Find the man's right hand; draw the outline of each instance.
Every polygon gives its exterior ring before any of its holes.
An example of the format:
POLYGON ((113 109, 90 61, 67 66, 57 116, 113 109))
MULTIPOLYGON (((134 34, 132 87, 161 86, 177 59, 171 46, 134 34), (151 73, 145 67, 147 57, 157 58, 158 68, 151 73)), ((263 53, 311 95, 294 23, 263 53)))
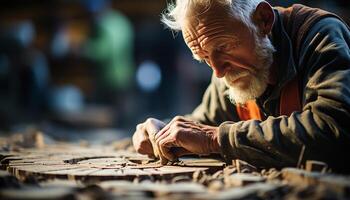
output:
POLYGON ((157 133, 166 125, 165 123, 157 119, 153 118, 148 118, 145 122, 137 125, 136 130, 132 138, 134 148, 138 153, 147 155, 151 157, 159 157, 159 154, 158 149, 153 148, 157 148, 155 142, 154 138, 157 133))

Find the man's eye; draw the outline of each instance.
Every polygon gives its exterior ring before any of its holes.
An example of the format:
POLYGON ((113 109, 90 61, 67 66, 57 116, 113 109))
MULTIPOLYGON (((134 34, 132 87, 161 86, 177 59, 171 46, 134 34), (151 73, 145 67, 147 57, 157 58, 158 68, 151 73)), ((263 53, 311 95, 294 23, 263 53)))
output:
POLYGON ((237 46, 238 48, 239 43, 237 42, 233 42, 235 43, 227 43, 222 45, 217 48, 218 51, 222 51, 223 52, 232 50, 236 48, 237 46))
POLYGON ((224 45, 220 45, 217 49, 219 51, 223 51, 230 50, 230 45, 228 44, 222 44, 224 45))

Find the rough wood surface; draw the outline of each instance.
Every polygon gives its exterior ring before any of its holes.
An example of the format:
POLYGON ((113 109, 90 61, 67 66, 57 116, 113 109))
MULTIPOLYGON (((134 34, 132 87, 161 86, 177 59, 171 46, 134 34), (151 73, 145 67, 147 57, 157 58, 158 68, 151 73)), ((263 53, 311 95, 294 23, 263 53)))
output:
POLYGON ((86 179, 103 180, 123 179, 128 180, 132 180, 136 177, 151 177, 157 179, 162 179, 180 175, 191 175, 196 171, 207 171, 209 166, 223 168, 224 163, 218 160, 212 159, 202 159, 198 158, 192 159, 183 159, 171 166, 162 166, 159 162, 155 162, 147 157, 135 153, 124 151, 115 151, 98 148, 91 148, 77 147, 73 145, 56 145, 37 149, 23 149, 17 152, 0 152, 2 168, 15 175, 18 179, 23 180, 31 176, 39 176, 45 178, 56 178, 76 180, 86 179))
POLYGON ((350 199, 350 176, 335 174, 324 169, 328 167, 319 161, 308 161, 306 165, 307 170, 294 168, 274 169, 259 169, 241 160, 233 160, 231 165, 226 166, 221 160, 211 158, 185 157, 169 166, 163 166, 158 162, 133 152, 130 148, 130 140, 121 141, 117 143, 103 146, 94 146, 65 143, 43 144, 35 140, 41 137, 16 137, 4 142, 0 140, 0 166, 4 171, 0 171, 0 199, 350 199), (34 138, 35 145, 31 145, 30 140, 34 138))

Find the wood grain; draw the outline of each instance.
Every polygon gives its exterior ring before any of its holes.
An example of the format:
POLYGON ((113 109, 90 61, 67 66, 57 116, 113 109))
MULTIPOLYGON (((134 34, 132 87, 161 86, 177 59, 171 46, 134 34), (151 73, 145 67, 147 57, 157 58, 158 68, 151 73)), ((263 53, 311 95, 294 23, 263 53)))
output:
POLYGON ((1 163, 1 167, 17 177, 18 179, 23 180, 31 176, 40 176, 41 178, 54 179, 54 178, 72 180, 85 180, 89 179, 98 180, 132 180, 136 177, 142 178, 145 177, 151 177, 154 179, 165 179, 181 175, 187 175, 191 176, 196 171, 207 171, 210 167, 223 168, 225 164, 221 160, 195 158, 191 159, 187 158, 180 161, 171 166, 165 166, 158 162, 152 160, 145 156, 130 152, 122 151, 116 151, 109 149, 81 147, 67 144, 61 145, 54 145, 41 148, 31 148, 21 149, 16 152, 0 152, 1 163))

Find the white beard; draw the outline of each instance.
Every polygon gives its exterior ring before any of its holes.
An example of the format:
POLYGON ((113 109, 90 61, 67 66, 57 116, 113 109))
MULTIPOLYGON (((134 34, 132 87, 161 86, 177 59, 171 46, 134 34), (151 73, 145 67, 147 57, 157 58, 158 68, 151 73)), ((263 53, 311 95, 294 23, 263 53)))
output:
POLYGON ((231 71, 227 73, 224 78, 225 83, 229 88, 229 97, 231 102, 235 104, 244 104, 249 100, 253 100, 259 97, 265 91, 268 84, 269 75, 269 71, 273 61, 273 53, 275 50, 271 42, 268 37, 260 38, 255 33, 255 40, 256 46, 255 51, 256 57, 257 55, 259 65, 255 69, 256 74, 252 74, 252 73, 246 70, 242 72, 231 71), (242 77, 248 75, 249 79, 248 88, 242 89, 239 85, 232 84, 232 81, 237 79, 237 77, 242 77))

